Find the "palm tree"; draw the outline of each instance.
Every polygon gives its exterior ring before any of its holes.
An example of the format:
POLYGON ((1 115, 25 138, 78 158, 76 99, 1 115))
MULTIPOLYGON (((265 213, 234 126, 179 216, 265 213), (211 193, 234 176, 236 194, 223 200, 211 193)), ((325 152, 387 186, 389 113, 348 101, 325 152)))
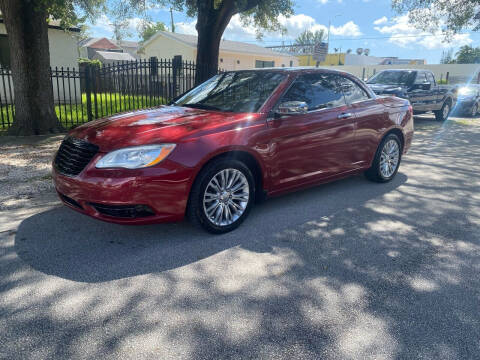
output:
POLYGON ((324 30, 316 30, 315 32, 308 30, 306 30, 300 34, 296 39, 294 45, 312 45, 323 42, 326 38, 326 36, 324 30))

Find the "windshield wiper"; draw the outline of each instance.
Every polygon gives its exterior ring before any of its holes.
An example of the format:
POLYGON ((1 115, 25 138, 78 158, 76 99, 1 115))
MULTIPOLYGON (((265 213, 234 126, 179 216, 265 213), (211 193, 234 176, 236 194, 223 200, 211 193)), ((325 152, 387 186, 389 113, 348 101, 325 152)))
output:
POLYGON ((214 106, 198 103, 194 103, 188 104, 188 103, 186 104, 182 104, 178 106, 181 106, 188 107, 192 108, 208 110, 214 110, 221 111, 223 110, 219 108, 214 106))

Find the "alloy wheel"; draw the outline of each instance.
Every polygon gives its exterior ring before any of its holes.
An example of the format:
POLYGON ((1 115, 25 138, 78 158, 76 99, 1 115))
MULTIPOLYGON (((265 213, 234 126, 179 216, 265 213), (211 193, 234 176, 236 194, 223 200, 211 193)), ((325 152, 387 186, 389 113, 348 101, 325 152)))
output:
POLYGON ((444 105, 443 112, 443 119, 445 119, 446 120, 450 112, 450 106, 448 103, 444 105))
POLYGON ((399 144, 395 140, 391 139, 392 140, 387 141, 384 146, 381 152, 380 163, 380 172, 382 176, 386 179, 390 178, 395 172, 399 164, 400 152, 399 144))
POLYGON ((240 218, 245 211, 249 201, 250 193, 248 181, 246 177, 240 170, 229 168, 220 171, 212 177, 205 190, 203 198, 203 208, 205 215, 209 221, 217 226, 226 226, 232 224, 240 218))

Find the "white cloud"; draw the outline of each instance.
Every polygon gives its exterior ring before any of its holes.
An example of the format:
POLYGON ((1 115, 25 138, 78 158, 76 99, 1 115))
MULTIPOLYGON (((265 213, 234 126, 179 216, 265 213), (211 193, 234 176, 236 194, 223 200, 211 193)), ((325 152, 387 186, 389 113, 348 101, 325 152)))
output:
POLYGON ((197 35, 197 32, 195 27, 196 25, 196 19, 195 21, 189 22, 183 22, 175 23, 175 31, 180 33, 193 35, 197 35))
POLYGON ((388 22, 388 18, 385 16, 382 17, 378 19, 373 22, 374 25, 378 25, 383 24, 388 22))
MULTIPOLYGON (((316 31, 323 30, 326 34, 328 30, 327 26, 319 23, 311 16, 304 14, 298 14, 288 17, 280 15, 278 20, 287 30, 286 35, 279 32, 264 32, 263 35, 266 40, 279 40, 292 41, 301 33, 306 30, 316 31)), ((245 41, 256 41, 256 33, 255 28, 251 25, 244 26, 240 19, 240 15, 234 15, 224 33, 224 38, 232 40, 245 41)), ((100 36, 113 37, 113 29, 112 20, 103 14, 90 29, 93 36, 100 36)), ((338 26, 331 26, 331 35, 344 36, 357 37, 362 35, 359 26, 352 21, 346 23, 338 26)), ((181 22, 175 23, 176 31, 185 34, 197 35, 196 26, 196 19, 189 22, 181 22)), ((138 38, 138 33, 137 29, 142 22, 141 18, 133 18, 128 20, 128 25, 126 31, 130 35, 126 38, 138 38)))
MULTIPOLYGON (((99 17, 95 23, 90 26, 89 31, 94 37, 100 36, 112 38, 114 35, 114 28, 112 20, 108 18, 105 14, 104 14, 99 17)), ((138 30, 143 21, 141 18, 136 17, 126 20, 126 27, 124 30, 126 38, 138 38, 138 30)))
MULTIPOLYGON (((262 33, 265 39, 293 40, 301 33, 306 30, 314 31, 323 30, 326 34, 328 30, 326 25, 320 24, 312 17, 305 14, 299 14, 288 17, 280 15, 278 19, 281 25, 285 27, 287 31, 285 35, 278 32, 268 32, 262 33)), ((239 16, 235 15, 231 20, 223 36, 228 39, 243 41, 252 41, 256 40, 256 32, 254 26, 244 26, 241 21, 239 16)), ((331 34, 341 36, 349 36, 356 37, 362 35, 359 26, 352 21, 350 21, 340 26, 331 26, 331 34)), ((195 27, 195 20, 190 23, 182 23, 178 31, 191 34, 196 34, 195 27)))
POLYGON ((390 21, 382 22, 383 26, 376 26, 373 28, 382 34, 390 35, 389 42, 402 47, 408 47, 412 45, 420 45, 429 50, 436 49, 449 48, 453 46, 459 46, 471 44, 473 40, 470 38, 470 34, 457 34, 447 41, 445 39, 440 29, 432 33, 414 27, 409 21, 408 14, 390 19, 390 21))
MULTIPOLYGON (((330 1, 328 0, 317 0, 319 3, 323 5, 324 4, 328 3, 330 1)), ((335 0, 339 3, 343 3, 343 0, 335 0)))
POLYGON ((362 35, 362 33, 360 30, 359 26, 352 21, 350 21, 339 27, 332 26, 331 29, 331 33, 335 35, 346 36, 352 36, 354 37, 362 35))

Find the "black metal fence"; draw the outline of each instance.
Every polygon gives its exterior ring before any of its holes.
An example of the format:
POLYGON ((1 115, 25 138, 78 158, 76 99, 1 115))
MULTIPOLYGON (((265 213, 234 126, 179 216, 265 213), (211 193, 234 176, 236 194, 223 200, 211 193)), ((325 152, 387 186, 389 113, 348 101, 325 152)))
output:
MULTIPOLYGON (((93 65, 82 65, 78 68, 51 68, 51 84, 54 94, 55 110, 60 121, 67 129, 92 120, 120 112, 151 107, 167 103, 172 99, 193 87, 195 83, 196 66, 194 62, 182 60, 181 56, 177 56, 172 59, 161 59, 153 58, 128 62, 117 62, 109 64, 105 64, 100 67, 93 65)), ((0 129, 4 130, 11 126, 15 115, 14 100, 14 85, 12 80, 11 71, 0 67, 0 129)))

